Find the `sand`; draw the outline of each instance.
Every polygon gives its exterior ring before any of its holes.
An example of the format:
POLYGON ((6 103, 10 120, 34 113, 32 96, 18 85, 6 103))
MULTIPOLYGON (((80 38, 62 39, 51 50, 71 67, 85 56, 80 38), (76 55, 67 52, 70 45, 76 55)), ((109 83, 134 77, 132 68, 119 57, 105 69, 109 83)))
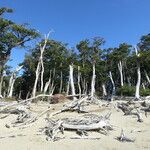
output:
MULTIPOLYGON (((112 113, 110 119, 110 123, 114 126, 114 130, 110 131, 108 135, 104 135, 100 133, 94 132, 89 132, 89 137, 95 137, 100 138, 99 140, 87 139, 69 139, 72 137, 80 137, 73 131, 65 131, 63 135, 58 136, 65 138, 58 141, 54 142, 46 140, 46 135, 39 130, 46 126, 45 115, 43 116, 29 127, 25 128, 17 127, 6 128, 5 125, 8 124, 12 121, 18 116, 10 115, 4 119, 0 119, 0 150, 60 150, 58 149, 65 150, 144 150, 142 149, 150 150, 150 114, 147 118, 143 115, 144 122, 141 123, 137 122, 137 118, 133 116, 124 116, 122 112, 117 110, 112 107, 106 108, 100 108, 94 105, 90 105, 88 108, 89 111, 96 114, 103 115, 111 111, 112 113), (115 139, 120 134, 122 128, 127 136, 136 139, 134 143, 120 142, 115 139)), ((48 103, 40 102, 41 103, 31 105, 31 110, 35 113, 39 113, 48 108, 48 103)), ((66 112, 56 116, 55 118, 71 117, 81 115, 75 112, 66 112)), ((62 106, 62 103, 58 104, 53 104, 52 106, 53 110, 49 113, 59 110, 62 106)))

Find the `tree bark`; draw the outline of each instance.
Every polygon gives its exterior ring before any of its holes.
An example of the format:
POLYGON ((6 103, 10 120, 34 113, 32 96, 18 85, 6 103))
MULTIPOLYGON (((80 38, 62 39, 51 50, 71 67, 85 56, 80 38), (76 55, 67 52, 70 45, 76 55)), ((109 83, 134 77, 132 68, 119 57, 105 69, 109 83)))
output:
POLYGON ((13 93, 14 84, 16 80, 17 73, 21 70, 23 66, 20 66, 16 68, 16 69, 12 74, 9 81, 8 93, 8 97, 12 97, 13 93))
POLYGON ((46 83, 44 89, 44 94, 46 94, 48 90, 49 85, 50 87, 51 82, 51 78, 52 70, 50 70, 50 74, 49 79, 46 83))
POLYGON ((80 95, 79 98, 81 98, 81 90, 80 79, 81 77, 80 66, 78 66, 78 83, 79 95, 80 95))
POLYGON ((93 63, 93 72, 91 84, 91 96, 93 99, 95 92, 95 81, 96 77, 95 72, 95 63, 93 63))
POLYGON ((123 76, 123 71, 122 62, 120 60, 118 64, 118 68, 120 75, 120 79, 121 85, 123 88, 124 83, 123 76))
POLYGON ((43 79, 44 71, 43 56, 44 51, 47 43, 50 32, 46 35, 45 36, 44 44, 42 47, 40 44, 40 56, 36 70, 36 77, 33 89, 32 94, 33 97, 35 97, 37 88, 37 84, 39 79, 40 71, 41 73, 41 85, 40 89, 42 93, 43 89, 43 85, 44 87, 43 82, 44 82, 43 79))
POLYGON ((103 96, 107 96, 107 93, 106 88, 104 83, 102 83, 103 96))
MULTIPOLYGON (((135 99, 139 100, 140 98, 140 92, 141 78, 141 74, 140 65, 137 59, 137 81, 135 95, 135 99)), ((135 47, 135 50, 137 58, 141 55, 138 53, 137 47, 135 47)))
POLYGON ((0 96, 2 99, 2 96, 3 98, 2 93, 3 82, 5 71, 3 71, 0 82, 0 96))
POLYGON ((109 75, 113 88, 112 93, 111 100, 113 100, 113 97, 115 93, 116 87, 115 89, 115 84, 113 79, 111 71, 109 71, 109 75))
POLYGON ((148 82, 150 85, 150 79, 145 69, 144 71, 145 75, 148 82))
MULTIPOLYGON (((74 83, 73 74, 73 64, 71 64, 70 66, 69 64, 70 72, 69 70, 70 76, 70 82, 72 95, 76 95, 74 83)), ((74 97, 74 99, 75 99, 75 98, 74 97)))

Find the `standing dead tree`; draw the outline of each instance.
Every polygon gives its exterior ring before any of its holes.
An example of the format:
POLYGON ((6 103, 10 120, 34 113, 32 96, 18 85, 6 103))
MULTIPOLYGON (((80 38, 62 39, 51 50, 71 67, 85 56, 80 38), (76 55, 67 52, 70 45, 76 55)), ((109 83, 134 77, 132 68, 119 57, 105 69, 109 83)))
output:
POLYGON ((38 63, 36 70, 36 76, 33 89, 32 92, 32 96, 35 97, 36 96, 37 84, 39 79, 40 73, 41 71, 41 93, 43 90, 43 79, 44 71, 43 58, 43 54, 47 43, 50 32, 46 35, 45 36, 44 44, 42 47, 40 44, 40 55, 38 63))
POLYGON ((1 77, 0 82, 0 98, 3 98, 2 93, 2 88, 3 84, 4 76, 6 72, 5 70, 4 70, 1 77))
POLYGON ((123 88, 124 85, 123 72, 122 62, 120 60, 118 64, 118 68, 120 75, 121 85, 123 88))
MULTIPOLYGON (((135 99, 139 100, 140 98, 140 91, 141 79, 141 75, 140 64, 137 59, 137 81, 135 95, 135 99)), ((138 50, 136 46, 135 47, 135 52, 138 59, 140 57, 140 53, 139 55, 138 50)))
POLYGON ((111 71, 109 71, 109 77, 111 81, 113 88, 112 90, 111 101, 113 100, 113 97, 115 93, 116 88, 115 85, 112 75, 111 71))
POLYGON ((16 80, 17 74, 22 68, 24 66, 20 66, 16 68, 16 69, 12 74, 9 81, 8 92, 8 97, 12 97, 13 94, 14 84, 16 80))
POLYGON ((93 63, 93 72, 91 84, 91 99, 93 99, 95 92, 95 81, 96 77, 95 72, 95 63, 93 63))
MULTIPOLYGON (((71 89, 72 95, 76 95, 75 92, 74 80, 73 75, 73 64, 69 65, 70 70, 69 73, 70 79, 69 77, 70 81, 71 89)), ((74 99, 76 99, 75 96, 74 99)))

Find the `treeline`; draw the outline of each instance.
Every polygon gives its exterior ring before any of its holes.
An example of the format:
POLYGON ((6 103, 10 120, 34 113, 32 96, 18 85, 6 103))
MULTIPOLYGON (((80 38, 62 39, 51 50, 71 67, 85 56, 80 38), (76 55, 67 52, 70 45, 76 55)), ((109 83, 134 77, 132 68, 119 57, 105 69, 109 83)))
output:
POLYGON ((138 100, 142 96, 150 95, 150 64, 150 34, 143 35, 135 47, 127 43, 121 43, 118 47, 105 49, 101 47, 106 43, 104 39, 100 37, 96 37, 89 39, 85 39, 79 42, 73 49, 69 49, 67 44, 59 41, 53 40, 47 37, 42 39, 40 35, 35 29, 31 29, 25 25, 19 25, 3 17, 5 13, 12 13, 12 9, 2 8, 0 10, 0 93, 1 97, 17 97, 24 99, 28 97, 42 93, 47 94, 63 93, 66 94, 89 94, 92 96, 96 95, 100 96, 111 97, 115 95, 135 96, 138 100), (39 43, 34 48, 30 49, 24 60, 21 64, 23 67, 23 72, 21 76, 17 77, 17 71, 11 72, 9 66, 6 65, 11 53, 12 49, 16 47, 22 48, 26 47, 26 42, 37 39, 37 37, 41 39, 39 43), (9 93, 13 88, 13 94, 9 93))

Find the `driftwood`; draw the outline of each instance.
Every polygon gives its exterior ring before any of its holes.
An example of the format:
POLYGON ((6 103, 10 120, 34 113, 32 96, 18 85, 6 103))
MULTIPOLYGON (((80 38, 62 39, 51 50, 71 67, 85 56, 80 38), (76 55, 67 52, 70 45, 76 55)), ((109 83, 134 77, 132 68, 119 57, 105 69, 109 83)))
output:
POLYGON ((124 115, 136 115, 138 119, 137 121, 139 122, 143 122, 142 112, 145 112, 145 116, 147 117, 147 112, 150 112, 150 103, 145 101, 128 101, 130 102, 122 103, 118 103, 117 107, 123 111, 124 113, 124 115))
POLYGON ((105 118, 107 117, 100 116, 93 114, 87 114, 89 115, 84 115, 80 117, 74 118, 64 118, 60 120, 56 120, 48 119, 47 117, 48 125, 45 129, 45 133, 48 137, 50 139, 53 141, 55 141, 55 139, 59 132, 64 133, 64 130, 75 130, 78 134, 83 135, 87 135, 86 131, 98 131, 102 130, 103 131, 107 134, 108 130, 112 130, 113 129, 111 125, 109 123, 108 119, 105 118))
POLYGON ((122 128, 120 136, 116 138, 118 141, 123 142, 134 142, 135 140, 136 139, 132 139, 130 138, 125 136, 123 129, 122 128))

